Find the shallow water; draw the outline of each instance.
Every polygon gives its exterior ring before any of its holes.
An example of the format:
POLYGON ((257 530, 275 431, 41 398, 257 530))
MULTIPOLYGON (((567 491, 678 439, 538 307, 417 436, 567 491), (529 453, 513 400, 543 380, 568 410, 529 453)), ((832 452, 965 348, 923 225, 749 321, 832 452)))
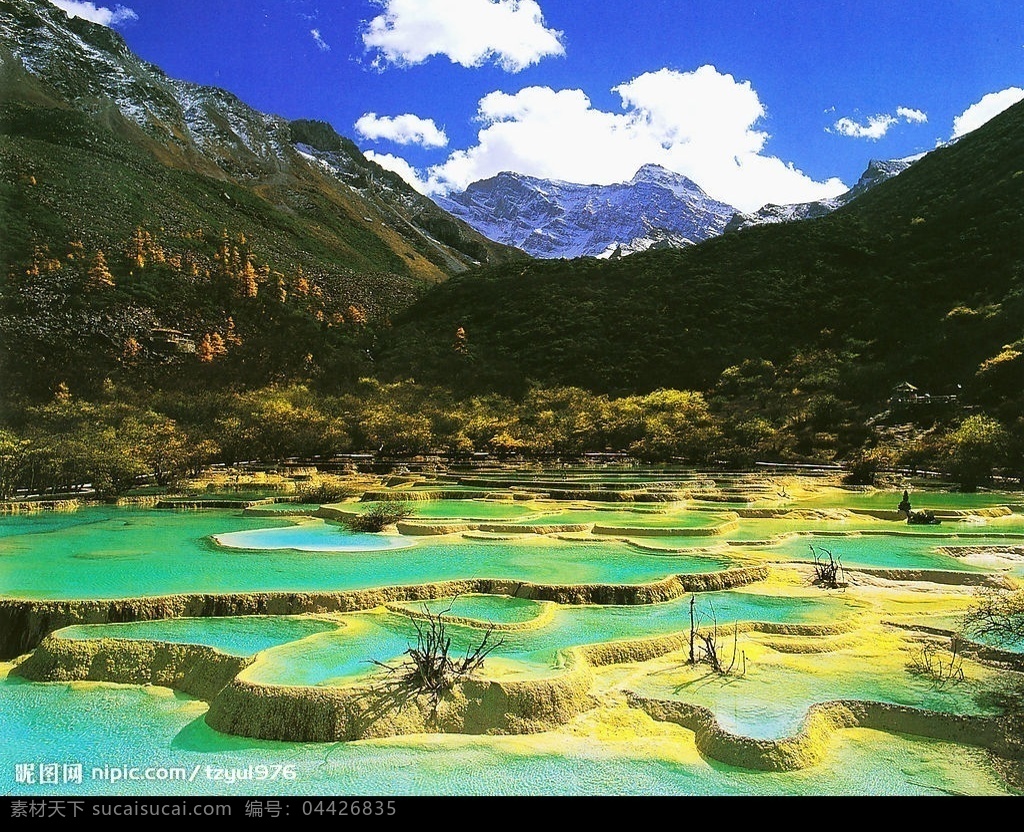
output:
POLYGON ((0 747, 0 792, 9 795, 113 795, 117 796, 224 795, 565 795, 588 796, 629 795, 949 795, 1007 795, 983 752, 950 744, 864 730, 844 731, 834 740, 821 764, 808 770, 782 773, 751 772, 700 758, 688 731, 670 731, 660 739, 617 741, 559 731, 530 737, 405 737, 392 740, 328 744, 281 743, 233 737, 215 732, 204 723, 206 704, 159 688, 99 685, 34 684, 0 678, 0 711, 4 716, 4 742, 0 747), (15 764, 41 762, 82 763, 83 784, 29 785, 14 782, 15 764), (189 773, 199 767, 193 783, 182 780, 109 782, 95 775, 120 766, 183 768, 189 773), (206 768, 245 769, 249 766, 293 766, 294 779, 214 781, 206 768))
POLYGON ((843 566, 894 569, 927 569, 972 572, 988 572, 993 571, 973 565, 962 558, 956 558, 938 551, 941 546, 980 545, 1006 545, 1009 541, 999 538, 960 535, 937 538, 923 537, 908 533, 892 535, 858 535, 840 538, 815 535, 792 539, 771 547, 770 551, 795 559, 813 560, 812 545, 819 556, 827 557, 827 551, 842 562, 843 566))
MULTIPOLYGON (((402 655, 406 649, 416 644, 416 627, 407 617, 392 613, 356 613, 345 617, 346 628, 270 650, 261 658, 258 666, 247 672, 247 678, 269 684, 312 685, 340 683, 374 671, 373 661, 387 662, 402 655)), ((574 646, 689 631, 690 621, 689 596, 661 604, 640 606, 568 606, 555 608, 553 616, 540 627, 496 633, 503 641, 491 656, 522 664, 528 672, 551 671, 563 664, 558 652, 574 646)), ((715 621, 723 629, 738 621, 758 621, 798 623, 831 623, 853 615, 860 607, 840 597, 783 598, 732 591, 701 594, 695 608, 698 626, 711 627, 715 621)), ((451 624, 446 629, 452 640, 452 653, 461 655, 481 641, 482 630, 451 624)))
POLYGON ((726 557, 668 557, 646 554, 618 541, 576 542, 542 538, 514 541, 352 534, 339 525, 317 522, 294 524, 284 519, 242 516, 240 512, 217 510, 181 512, 96 507, 65 515, 38 515, 0 519, 0 525, 7 533, 0 562, 0 595, 29 598, 118 598, 188 592, 323 591, 412 584, 452 579, 503 578, 540 583, 645 583, 673 574, 721 570, 731 565, 726 557), (309 545, 310 552, 293 548, 241 549, 218 545, 212 535, 235 542, 309 545), (339 550, 348 540, 358 547, 353 551, 339 550), (391 546, 410 546, 396 553, 391 546))
MULTIPOLYGON (((797 734, 811 704, 843 699, 885 702, 956 714, 990 714, 992 710, 979 705, 975 697, 979 690, 973 668, 965 682, 938 686, 933 679, 908 672, 903 664, 892 665, 885 656, 859 656, 827 654, 811 654, 804 657, 789 657, 787 663, 748 661, 746 673, 721 677, 709 674, 695 681, 664 683, 655 678, 642 685, 644 692, 665 699, 679 699, 704 706, 713 711, 721 726, 732 733, 762 739, 779 739, 797 734)), ((732 639, 723 637, 721 650, 725 661, 732 661, 732 639)), ((740 635, 737 650, 745 650, 746 638, 740 635)))
POLYGON ((248 511, 254 514, 281 513, 283 514, 304 512, 311 515, 320 508, 320 504, 308 503, 284 502, 278 502, 269 504, 262 504, 246 511, 248 511))
MULTIPOLYGON (((1006 505, 1011 506, 1024 504, 1024 492, 976 492, 910 491, 909 498, 914 511, 943 509, 964 510, 1006 505)), ((838 491, 812 495, 796 501, 800 506, 817 507, 834 507, 895 510, 902 500, 903 490, 886 491, 838 491)))
POLYGON ((520 519, 537 513, 537 509, 526 504, 505 501, 483 500, 443 500, 416 501, 409 503, 412 510, 411 519, 455 519, 497 521, 520 519))
POLYGON ((730 515, 708 512, 687 510, 675 507, 673 508, 624 510, 620 509, 599 510, 595 509, 569 509, 536 517, 527 522, 531 525, 584 524, 597 524, 603 526, 670 528, 708 528, 718 526, 734 518, 730 515))
POLYGON ((187 618, 92 625, 74 625, 58 631, 61 637, 72 639, 92 639, 109 638, 158 641, 209 646, 230 654, 245 656, 253 655, 263 650, 323 632, 335 630, 337 625, 327 621, 306 617, 273 616, 187 618))
POLYGON ((282 528, 261 529, 214 535, 212 539, 222 546, 235 549, 264 550, 288 549, 306 552, 365 552, 409 548, 416 545, 416 540, 401 536, 350 532, 343 526, 316 519, 307 519, 294 526, 282 528))
MULTIPOLYGON (((6 741, 0 751, 0 790, 8 794, 333 794, 639 794, 734 795, 1006 794, 983 752, 957 745, 857 729, 838 733, 823 763, 805 771, 774 774, 731 768, 697 754, 691 733, 629 713, 644 729, 572 727, 528 737, 425 736, 376 742, 314 745, 263 742, 217 734, 202 721, 207 705, 164 689, 88 684, 34 684, 0 678, 0 716, 6 741), (295 764, 296 780, 212 785, 212 781, 113 784, 89 775, 91 765, 203 765, 295 764), (16 762, 85 762, 85 783, 64 789, 13 783, 16 762)), ((0 595, 43 598, 105 598, 189 592, 340 590, 461 578, 503 578, 549 584, 644 583, 680 573, 716 571, 738 563, 729 557, 810 560, 810 546, 829 548, 848 567, 998 571, 936 551, 942 545, 1017 545, 1024 516, 945 521, 922 532, 860 515, 838 520, 742 519, 723 535, 637 538, 640 544, 683 552, 646 552, 610 537, 596 542, 525 536, 509 540, 350 534, 338 524, 252 516, 224 509, 184 512, 92 506, 71 513, 0 516, 0 595), (850 538, 826 533, 860 531, 850 538)), ((758 738, 782 738, 797 729, 809 704, 836 698, 863 698, 962 713, 983 713, 974 696, 978 680, 941 690, 882 653, 843 650, 842 635, 831 653, 760 657, 741 632, 737 643, 751 655, 746 674, 681 682, 672 668, 639 676, 630 683, 643 693, 704 704, 728 730, 758 738)), ((170 620, 67 628, 65 636, 150 639, 205 644, 230 653, 261 656, 247 674, 261 680, 307 685, 352 681, 407 650, 416 640, 413 622, 397 612, 350 613, 334 622, 298 617, 170 620)), ((627 607, 561 606, 510 598, 470 595, 456 598, 449 615, 526 627, 501 633, 504 642, 489 659, 493 672, 513 678, 558 674, 567 647, 689 631, 689 596, 657 605, 627 607)), ((439 500, 413 503, 415 517, 549 525, 570 522, 663 528, 713 526, 729 516, 723 503, 698 512, 694 503, 617 505, 487 500, 439 500)), ((853 620, 866 609, 853 593, 814 593, 790 586, 791 597, 758 593, 757 586, 698 595, 697 613, 704 628, 716 620, 725 656, 731 651, 733 621, 829 623, 853 620)), ((915 508, 967 508, 1011 503, 1008 495, 912 495, 915 508)), ((893 495, 852 493, 789 502, 789 506, 889 508, 893 495)), ((654 474, 598 472, 575 483, 589 485, 694 479, 661 471, 654 474)), ((449 625, 456 651, 479 643, 482 629, 449 625)), ((927 608, 927 624, 955 623, 957 609, 927 608)), ((564 481, 556 469, 517 477, 524 484, 564 481)), ((784 503, 759 484, 756 504, 784 503)), ((436 614, 452 602, 438 598, 426 607, 436 614)), ((261 507, 293 512, 295 503, 261 507)))
POLYGON ((453 598, 408 602, 396 605, 417 612, 427 612, 433 615, 442 615, 472 619, 483 623, 506 624, 521 624, 538 618, 546 607, 544 603, 521 598, 476 594, 467 594, 453 598))

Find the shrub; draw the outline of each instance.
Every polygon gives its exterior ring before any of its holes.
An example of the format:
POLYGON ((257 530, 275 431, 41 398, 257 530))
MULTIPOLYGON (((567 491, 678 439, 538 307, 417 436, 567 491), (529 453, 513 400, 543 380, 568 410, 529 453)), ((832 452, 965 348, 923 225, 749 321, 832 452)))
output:
POLYGON ((962 628, 966 636, 999 646, 1012 646, 1024 641, 1024 590, 1007 591, 994 588, 983 588, 978 593, 973 603, 964 615, 962 623, 962 628))
POLYGON ((388 526, 393 525, 411 515, 413 510, 407 502, 382 502, 371 505, 369 509, 357 516, 345 521, 345 525, 352 531, 363 532, 379 532, 388 526))
POLYGON ((326 504, 339 502, 347 498, 355 496, 361 491, 343 483, 324 481, 318 482, 302 483, 297 486, 296 493, 302 503, 326 504))
POLYGON ((959 640, 954 637, 951 642, 948 654, 945 654, 930 642, 923 645, 919 653, 912 658, 907 668, 911 673, 931 679, 934 687, 940 689, 951 683, 955 684, 965 679, 963 668, 963 658, 959 651, 960 645, 959 640))

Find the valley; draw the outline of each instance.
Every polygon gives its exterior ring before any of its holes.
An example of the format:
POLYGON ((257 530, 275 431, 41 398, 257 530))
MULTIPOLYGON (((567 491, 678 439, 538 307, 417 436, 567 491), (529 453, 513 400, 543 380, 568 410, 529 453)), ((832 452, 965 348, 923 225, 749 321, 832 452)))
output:
MULTIPOLYGON (((292 88, 289 118, 259 109, 227 89, 176 78, 136 54, 112 22, 137 13, 92 7, 93 22, 49 0, 0 0, 0 700, 2 792, 9 797, 377 794, 421 796, 1007 796, 1023 794, 1024 605, 1024 100, 984 120, 923 152, 872 161, 853 189, 763 153, 765 109, 749 84, 706 64, 690 73, 648 70, 616 88, 624 114, 604 112, 580 90, 493 90, 478 101, 474 146, 459 150, 433 119, 363 112, 354 129, 412 154, 449 154, 416 170, 395 155, 362 148, 321 117, 295 117, 308 89, 292 88), (666 119, 645 84, 712 84, 745 118, 712 128, 743 135, 717 174, 757 171, 826 198, 740 211, 713 195, 716 170, 670 170, 663 162, 721 149, 666 119), (443 179, 488 166, 494 140, 515 160, 532 101, 555 126, 574 101, 592 126, 595 159, 627 135, 650 157, 602 185, 498 167, 482 178, 443 179), (155 782, 109 774, 131 765, 178 774, 155 782)), ((402 21, 387 2, 363 29, 362 81, 427 60, 393 61, 387 44, 402 21)), ((903 106, 859 124, 832 114, 825 135, 879 140, 889 128, 927 123, 924 111, 903 106)), ((332 33, 302 11, 298 67, 330 58, 332 33)), ((444 71, 533 72, 491 48, 444 71)), ((526 15, 537 4, 490 2, 480 13, 526 15)), ((563 33, 542 28, 550 56, 563 33)))

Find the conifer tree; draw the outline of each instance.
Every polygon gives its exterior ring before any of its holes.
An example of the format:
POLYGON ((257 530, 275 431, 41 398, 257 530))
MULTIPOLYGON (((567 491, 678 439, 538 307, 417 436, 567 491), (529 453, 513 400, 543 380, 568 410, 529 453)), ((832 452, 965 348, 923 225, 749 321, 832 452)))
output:
POLYGON ((98 250, 94 256, 92 264, 88 272, 88 280, 87 287, 90 289, 101 289, 113 287, 115 285, 113 276, 109 270, 105 256, 102 250, 98 250))
POLYGON ((226 355, 227 349, 223 338, 218 332, 211 332, 204 335, 197 347, 197 355, 200 361, 204 363, 210 363, 226 355))

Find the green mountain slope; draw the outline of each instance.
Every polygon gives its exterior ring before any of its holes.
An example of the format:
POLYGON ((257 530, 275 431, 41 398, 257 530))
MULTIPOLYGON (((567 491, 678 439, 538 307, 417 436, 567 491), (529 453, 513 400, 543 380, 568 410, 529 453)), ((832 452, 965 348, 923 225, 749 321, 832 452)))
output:
POLYGON ((92 390, 110 373, 126 375, 128 364, 155 382, 188 361, 169 361, 165 350, 148 350, 154 332, 175 329, 198 343, 204 338, 224 341, 243 380, 255 382, 328 373, 359 360, 361 328, 400 309, 430 285, 481 263, 526 259, 520 251, 493 244, 371 161, 324 123, 285 120, 255 111, 225 91, 176 81, 134 55, 116 32, 66 15, 46 0, 0 0, 0 279, 3 379, 17 391, 41 396, 61 382, 92 390), (110 285, 100 294, 82 291, 98 256, 110 273, 110 285))
POLYGON ((1019 403, 1022 360, 1012 345, 1024 336, 1024 108, 1020 104, 953 145, 936 150, 896 178, 879 186, 835 214, 815 220, 746 230, 681 251, 647 252, 613 263, 579 260, 497 266, 436 287, 397 318, 382 356, 392 373, 434 382, 447 378, 462 389, 520 391, 532 382, 577 386, 610 393, 646 392, 661 387, 707 391, 737 402, 755 393, 766 402, 828 395, 847 416, 866 416, 883 408, 893 385, 905 378, 934 393, 952 392, 962 384, 967 396, 1011 406, 1019 403))

